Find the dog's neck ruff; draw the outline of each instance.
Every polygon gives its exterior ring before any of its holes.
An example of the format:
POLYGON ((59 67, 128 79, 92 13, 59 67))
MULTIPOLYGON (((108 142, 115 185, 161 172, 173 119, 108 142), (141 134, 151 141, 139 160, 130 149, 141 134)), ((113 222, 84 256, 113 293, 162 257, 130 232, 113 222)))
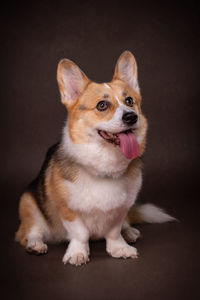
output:
POLYGON ((94 142, 90 142, 83 144, 78 144, 73 142, 70 136, 67 123, 64 128, 61 146, 62 153, 68 157, 72 158, 75 162, 84 167, 87 171, 96 176, 117 178, 123 175, 126 171, 130 162, 122 153, 120 147, 113 147, 113 145, 105 145, 94 139, 94 142))

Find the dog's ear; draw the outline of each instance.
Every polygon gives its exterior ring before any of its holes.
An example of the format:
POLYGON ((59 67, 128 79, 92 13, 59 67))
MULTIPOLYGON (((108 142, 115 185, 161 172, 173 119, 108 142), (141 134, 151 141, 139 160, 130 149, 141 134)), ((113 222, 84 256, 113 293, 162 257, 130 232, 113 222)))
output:
POLYGON ((122 80, 127 83, 130 87, 138 92, 140 92, 139 88, 138 79, 137 66, 136 61, 133 55, 130 51, 124 51, 119 58, 116 64, 113 80, 118 79, 122 80))
POLYGON ((68 107, 69 107, 74 104, 80 95, 81 95, 88 84, 89 83, 89 79, 87 77, 80 69, 75 63, 70 60, 66 59, 63 59, 59 62, 57 72, 57 79, 61 95, 61 99, 63 103, 64 104, 68 107))

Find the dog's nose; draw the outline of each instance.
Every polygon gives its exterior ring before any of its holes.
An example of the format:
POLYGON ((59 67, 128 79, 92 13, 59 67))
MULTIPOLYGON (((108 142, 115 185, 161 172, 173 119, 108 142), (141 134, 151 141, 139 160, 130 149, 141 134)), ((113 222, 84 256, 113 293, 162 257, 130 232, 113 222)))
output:
POLYGON ((131 126, 136 123, 138 119, 138 115, 134 112, 124 112, 123 116, 122 117, 123 122, 127 125, 130 126, 131 126))

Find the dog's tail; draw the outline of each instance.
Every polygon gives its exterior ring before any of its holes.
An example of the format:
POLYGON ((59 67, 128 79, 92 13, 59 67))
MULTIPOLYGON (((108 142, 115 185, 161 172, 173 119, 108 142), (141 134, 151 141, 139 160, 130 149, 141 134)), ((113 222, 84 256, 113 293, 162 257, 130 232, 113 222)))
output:
POLYGON ((177 221, 177 219, 171 216, 166 213, 160 208, 152 204, 145 204, 141 205, 135 205, 129 212, 127 218, 128 223, 132 225, 132 224, 151 223, 161 223, 173 221, 177 221))

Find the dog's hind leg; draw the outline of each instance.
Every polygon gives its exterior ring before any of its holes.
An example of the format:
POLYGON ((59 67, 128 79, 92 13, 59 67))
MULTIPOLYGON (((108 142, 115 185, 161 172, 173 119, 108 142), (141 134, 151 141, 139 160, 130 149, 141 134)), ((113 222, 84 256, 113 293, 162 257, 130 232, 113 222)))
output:
POLYGON ((21 223, 18 230, 16 234, 16 241, 19 241, 21 245, 25 247, 27 251, 36 254, 43 254, 47 252, 47 246, 44 242, 45 238, 49 236, 50 232, 49 227, 44 217, 38 207, 35 200, 34 196, 29 192, 25 192, 22 196, 20 202, 19 208, 19 212, 21 223))
POLYGON ((122 228, 121 233, 124 238, 128 243, 132 243, 136 242, 137 239, 141 237, 140 231, 137 229, 129 225, 127 221, 125 219, 122 226, 122 228))

